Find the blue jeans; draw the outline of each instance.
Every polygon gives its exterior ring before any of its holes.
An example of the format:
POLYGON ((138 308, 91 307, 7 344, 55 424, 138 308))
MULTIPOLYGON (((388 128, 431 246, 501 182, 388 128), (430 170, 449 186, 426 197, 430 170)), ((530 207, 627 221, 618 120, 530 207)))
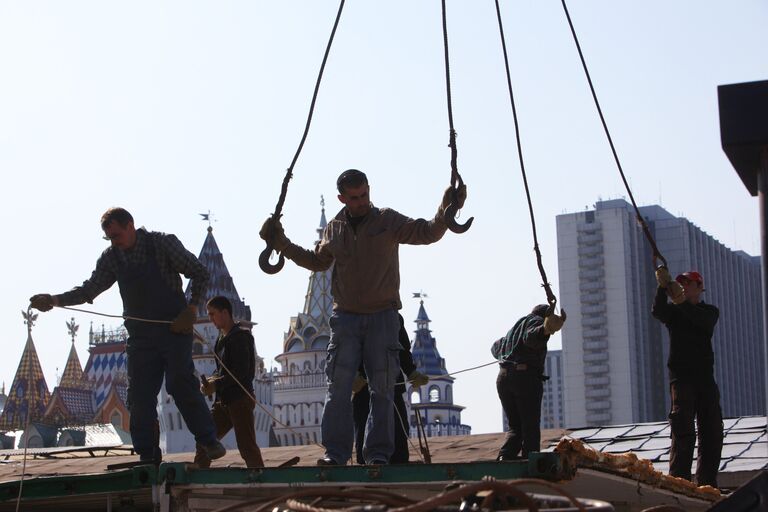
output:
POLYGON ((192 336, 170 333, 166 327, 163 332, 159 329, 148 336, 131 336, 127 342, 128 406, 130 413, 130 429, 135 452, 144 457, 159 456, 157 424, 157 397, 165 377, 166 389, 173 398, 190 431, 198 443, 208 445, 216 441, 216 431, 210 411, 199 389, 199 383, 194 374, 194 365, 192 359, 192 336))
POLYGON ((336 311, 330 319, 331 337, 328 349, 326 371, 328 386, 321 427, 323 444, 326 450, 326 456, 344 465, 351 458, 354 433, 352 410, 352 384, 362 362, 368 380, 370 392, 370 410, 363 447, 363 455, 366 462, 377 461, 388 461, 394 450, 394 428, 393 401, 394 385, 399 371, 399 319, 395 309, 369 314, 358 314, 336 311))

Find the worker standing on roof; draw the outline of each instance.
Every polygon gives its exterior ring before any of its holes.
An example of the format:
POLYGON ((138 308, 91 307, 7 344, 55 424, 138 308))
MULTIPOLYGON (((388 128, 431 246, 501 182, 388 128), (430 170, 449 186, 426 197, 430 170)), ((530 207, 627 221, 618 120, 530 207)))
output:
MULTIPOLYGON (((210 299, 206 306, 210 320, 220 332, 214 346, 216 357, 216 369, 213 376, 208 377, 202 376, 201 392, 208 396, 215 395, 212 411, 217 439, 221 439, 233 428, 238 449, 248 468, 264 467, 261 451, 257 444, 253 414, 255 406, 253 383, 256 371, 256 357, 254 339, 250 330, 234 320, 231 301, 226 297, 219 295, 210 299)), ((199 468, 209 468, 211 461, 205 449, 198 444, 194 461, 199 468)))
POLYGON ((698 456, 696 474, 696 484, 716 487, 723 440, 723 425, 719 390, 714 377, 714 354, 712 346, 712 336, 719 317, 719 308, 701 301, 701 295, 704 291, 703 278, 698 272, 692 271, 678 275, 673 283, 667 267, 660 267, 656 272, 658 287, 652 310, 653 316, 665 324, 669 332, 670 344, 668 363, 671 398, 669 421, 671 429, 670 475, 690 480, 693 455, 696 438, 695 422, 698 426, 698 456), (668 302, 668 290, 680 290, 676 283, 682 286, 682 294, 677 291, 670 292, 672 303, 668 302))
POLYGON ((130 412, 130 431, 134 448, 141 461, 159 463, 161 458, 157 420, 157 396, 165 378, 167 391, 174 399, 189 429, 212 460, 225 456, 226 450, 216 437, 214 424, 194 373, 192 357, 193 325, 196 319, 197 306, 208 284, 209 274, 205 267, 174 235, 135 228, 132 215, 124 208, 110 208, 101 216, 101 228, 111 245, 102 253, 90 278, 71 290, 58 295, 38 294, 30 298, 30 307, 46 312, 55 306, 67 306, 88 303, 117 282, 123 302, 125 320, 124 324, 129 335, 126 346, 128 386, 127 404, 130 412), (187 304, 179 273, 190 279, 191 300, 187 304))
POLYGON ((353 382, 362 361, 371 392, 370 419, 364 443, 365 462, 369 464, 388 463, 394 447, 393 389, 399 370, 398 311, 401 307, 399 292, 399 266, 398 249, 400 244, 431 244, 441 239, 447 229, 445 211, 456 197, 460 209, 466 197, 466 187, 461 185, 455 193, 451 187, 446 191, 436 214, 431 220, 409 218, 391 209, 374 207, 370 201, 368 179, 360 170, 348 169, 337 178, 338 199, 345 206, 327 225, 314 252, 289 242, 278 218, 270 217, 263 225, 259 235, 285 257, 312 271, 324 271, 333 265, 332 288, 334 312, 330 320, 331 338, 328 347, 326 371, 328 386, 321 427, 325 456, 317 461, 321 465, 343 465, 351 458, 354 434, 351 401, 353 382))
POLYGON ((543 392, 543 382, 549 378, 543 374, 547 348, 547 343, 551 335, 560 330, 566 318, 564 311, 560 317, 551 312, 548 304, 541 304, 534 307, 531 313, 519 319, 508 333, 502 338, 493 343, 491 350, 494 357, 499 361, 500 369, 497 379, 497 390, 509 427, 506 435, 506 439, 497 456, 497 461, 507 461, 528 458, 528 453, 540 451, 540 415, 543 392))
MULTIPOLYGON (((410 433, 408 413, 403 396, 406 390, 404 373, 414 389, 429 382, 429 377, 416 369, 411 352, 411 345, 402 315, 398 313, 400 327, 398 336, 401 349, 399 353, 399 363, 401 371, 397 373, 397 378, 394 391, 394 451, 390 459, 391 464, 403 464, 409 462, 409 449, 408 440, 410 433)), ((353 385, 354 394, 352 403, 355 433, 355 446, 357 464, 365 464, 363 453, 364 437, 368 418, 370 411, 370 393, 362 364, 353 385)))

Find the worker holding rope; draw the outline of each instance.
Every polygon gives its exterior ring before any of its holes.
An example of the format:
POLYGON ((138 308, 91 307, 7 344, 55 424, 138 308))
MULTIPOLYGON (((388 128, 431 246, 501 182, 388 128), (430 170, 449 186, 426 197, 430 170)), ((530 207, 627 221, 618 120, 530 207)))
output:
POLYGON ((714 377, 714 354, 712 346, 712 338, 719 315, 718 308, 701 300, 701 295, 704 291, 703 278, 699 272, 693 271, 682 273, 673 281, 665 265, 656 270, 658 286, 652 309, 653 316, 663 323, 669 331, 670 345, 667 367, 669 371, 671 402, 669 417, 671 440, 669 474, 691 481, 691 471, 698 424, 698 456, 696 474, 696 484, 716 486, 723 441, 723 424, 719 389, 714 377))
POLYGON ((400 244, 431 244, 441 239, 447 229, 445 212, 457 197, 459 209, 466 198, 466 186, 447 190, 435 217, 430 220, 409 218, 391 209, 374 207, 370 201, 368 179, 362 171, 352 169, 342 172, 337 181, 338 198, 345 206, 327 225, 314 252, 292 244, 285 234, 278 217, 272 216, 264 224, 260 232, 262 238, 285 257, 312 271, 325 271, 333 265, 332 290, 335 312, 330 320, 331 336, 328 350, 326 371, 328 386, 321 428, 325 456, 317 461, 321 465, 343 465, 351 458, 353 439, 353 423, 351 405, 352 385, 361 362, 367 375, 371 396, 371 408, 363 453, 367 464, 388 463, 394 449, 393 389, 399 368, 398 316, 396 312, 400 309, 398 248, 400 244))
POLYGON ((497 391, 510 429, 506 432, 506 439, 497 456, 497 461, 509 461, 528 457, 528 453, 540 451, 540 415, 543 392, 543 382, 550 377, 544 375, 544 367, 547 350, 547 343, 551 335, 560 330, 565 322, 566 316, 563 311, 560 316, 553 313, 549 304, 541 304, 534 307, 531 313, 519 319, 508 333, 502 338, 493 343, 491 350, 494 357, 499 361, 500 369, 497 379, 497 391))
POLYGON ((174 399, 185 421, 197 442, 204 447, 210 460, 225 456, 226 450, 216 437, 216 431, 210 412, 200 391, 192 360, 192 333, 198 304, 207 286, 210 274, 192 253, 188 251, 174 235, 135 228, 132 215, 124 208, 110 208, 101 217, 101 228, 112 245, 102 253, 90 278, 70 291, 58 295, 38 294, 30 298, 30 306, 45 312, 56 306, 67 306, 88 303, 117 282, 123 302, 125 325, 129 335, 126 348, 128 381, 127 405, 130 413, 130 430, 134 448, 142 461, 158 463, 161 459, 157 421, 157 396, 165 377, 167 391, 174 399), (187 303, 182 287, 180 273, 190 279, 191 301, 187 303))
MULTIPOLYGON (((218 440, 223 438, 230 430, 234 429, 238 449, 248 468, 264 467, 263 459, 256 440, 253 411, 255 407, 253 384, 256 368, 254 339, 250 331, 234 320, 231 301, 223 296, 216 296, 207 301, 207 309, 210 321, 221 331, 214 347, 216 355, 216 372, 210 377, 202 376, 201 392, 208 396, 215 395, 212 411, 218 440)), ((201 468, 208 468, 211 462, 206 450, 198 444, 194 462, 201 468)))

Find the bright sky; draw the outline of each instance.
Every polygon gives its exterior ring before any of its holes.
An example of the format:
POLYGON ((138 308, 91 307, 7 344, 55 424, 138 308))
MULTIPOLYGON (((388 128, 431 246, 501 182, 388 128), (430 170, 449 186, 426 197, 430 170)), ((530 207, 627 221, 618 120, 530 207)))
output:
MULTIPOLYGON (((197 255, 207 232, 197 213, 213 211, 215 235, 239 292, 252 307, 257 350, 269 362, 279 352, 290 318, 302 308, 309 273, 288 261, 283 271, 270 277, 258 269, 260 224, 275 207, 283 176, 300 140, 316 75, 338 5, 337 1, 255 1, 15 2, 0 0, 0 200, 6 217, 0 263, 5 272, 0 300, 0 321, 6 332, 0 376, 10 387, 27 334, 20 312, 35 292, 63 292, 87 278, 105 245, 98 218, 111 205, 125 206, 146 228, 174 233, 197 255)), ((756 254, 759 250, 758 210, 720 148, 716 86, 723 84, 768 79, 765 51, 766 1, 572 1, 568 4, 609 126, 638 204, 658 204, 691 220, 728 246, 756 254)), ((340 209, 333 183, 340 171, 354 166, 369 174, 373 202, 415 217, 432 217, 450 174, 440 11, 438 0, 347 1, 320 93, 313 125, 288 191, 283 223, 292 240, 311 248, 320 216, 320 194, 325 196, 329 218, 340 209)), ((406 321, 414 320, 418 307, 410 292, 424 290, 437 344, 450 372, 491 361, 490 344, 544 296, 535 264, 493 1, 447 1, 455 123, 458 134, 459 167, 470 192, 461 220, 475 215, 475 225, 464 235, 447 234, 437 245, 401 249, 401 290, 406 321)), ((598 200, 625 196, 589 92, 559 1, 501 2, 525 156, 546 270, 559 296, 554 216, 591 207, 598 200)), ((467 407, 462 418, 477 433, 501 431, 501 410, 495 390, 495 366, 457 376, 454 402, 467 407)), ((50 389, 63 368, 70 346, 65 324, 72 312, 56 310, 40 315, 33 336, 50 389)), ((102 318, 75 313, 81 331, 76 343, 83 365, 87 357, 87 332, 91 321, 100 329, 102 318)), ((121 313, 117 286, 95 300, 93 311, 121 313)))

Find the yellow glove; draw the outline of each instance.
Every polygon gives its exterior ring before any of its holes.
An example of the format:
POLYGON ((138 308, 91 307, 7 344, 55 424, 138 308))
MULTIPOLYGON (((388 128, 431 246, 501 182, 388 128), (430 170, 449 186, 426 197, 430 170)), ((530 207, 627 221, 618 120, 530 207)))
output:
POLYGON ((550 315, 545 317, 544 322, 544 330, 546 334, 551 335, 560 330, 562 327, 566 319, 566 315, 564 310, 561 310, 561 315, 557 315, 553 313, 550 315))
POLYGON ((667 287, 667 294, 672 302, 677 305, 684 303, 686 299, 685 292, 681 284, 676 281, 670 281, 667 287))
POLYGON ((173 321, 170 327, 170 330, 175 333, 182 334, 192 334, 194 324, 197 319, 197 307, 193 305, 189 305, 181 311, 173 321))
MULTIPOLYGON (((445 191, 442 200, 440 208, 443 212, 453 203, 454 195, 454 188, 449 186, 445 191)), ((457 209, 463 208, 467 195, 466 185, 462 184, 456 191, 456 197, 458 202, 457 209)))
POLYGON ((657 282, 659 287, 663 288, 667 288, 672 281, 672 279, 668 269, 666 266, 661 265, 656 269, 655 274, 657 282))
POLYGON ((202 376, 200 390, 203 395, 208 396, 212 396, 216 391, 216 383, 214 378, 209 379, 202 376))
POLYGON ((352 389, 353 394, 357 393, 367 386, 367 380, 359 373, 357 373, 353 382, 352 389))
POLYGON ((259 234, 261 238, 272 246, 276 251, 281 252, 290 245, 290 241, 286 236, 283 228, 279 219, 275 219, 271 216, 264 222, 259 234))
POLYGON ((48 311, 54 307, 57 303, 56 299, 49 294, 36 294, 30 298, 30 306, 40 311, 44 312, 48 311))
POLYGON ((412 385, 415 388, 425 385, 429 382, 429 377, 425 374, 417 370, 413 370, 408 376, 408 380, 412 385))

